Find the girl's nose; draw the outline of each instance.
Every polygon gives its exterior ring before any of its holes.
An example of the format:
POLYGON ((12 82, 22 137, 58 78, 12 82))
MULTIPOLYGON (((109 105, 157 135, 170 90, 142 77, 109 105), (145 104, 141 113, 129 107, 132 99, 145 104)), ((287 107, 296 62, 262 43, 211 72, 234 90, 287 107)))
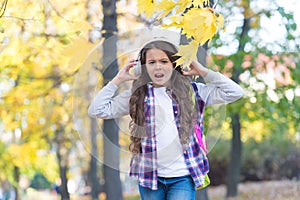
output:
POLYGON ((158 70, 162 68, 160 63, 158 62, 156 63, 155 64, 155 69, 158 70))

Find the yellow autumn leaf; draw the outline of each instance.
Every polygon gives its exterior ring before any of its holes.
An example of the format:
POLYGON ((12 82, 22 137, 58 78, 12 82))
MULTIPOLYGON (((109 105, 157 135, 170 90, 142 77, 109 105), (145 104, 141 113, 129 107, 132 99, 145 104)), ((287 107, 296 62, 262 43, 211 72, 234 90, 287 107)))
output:
POLYGON ((187 67, 190 63, 191 61, 196 60, 197 60, 197 56, 196 56, 198 49, 198 43, 194 40, 192 40, 189 44, 185 45, 181 45, 179 46, 179 50, 177 54, 176 55, 181 57, 177 60, 176 61, 176 65, 177 67, 180 66, 183 68, 187 67))
POLYGON ((220 14, 218 14, 217 17, 217 21, 219 29, 223 29, 224 27, 224 16, 220 14))
POLYGON ((203 7, 203 5, 209 5, 209 0, 194 0, 193 3, 194 6, 196 7, 201 6, 199 7, 203 7))
POLYGON ((81 37, 78 37, 76 40, 72 41, 72 44, 67 46, 67 47, 62 50, 62 55, 68 58, 69 58, 69 67, 75 68, 77 66, 83 63, 87 57, 93 47, 98 44, 93 44, 89 42, 85 39, 81 37))
POLYGON ((93 28, 89 22, 85 20, 80 20, 82 21, 71 22, 71 29, 77 31, 81 32, 81 35, 86 36, 84 35, 88 35, 89 32, 92 28, 93 30, 93 28))
POLYGON ((178 2, 177 0, 178 9, 177 7, 176 14, 184 13, 183 12, 192 5, 193 0, 179 0, 178 2))
POLYGON ((19 145, 15 144, 11 144, 8 148, 8 152, 10 155, 15 166, 22 167, 28 166, 31 164, 35 163, 37 157, 36 152, 37 146, 35 142, 28 142, 30 143, 26 143, 19 145))
POLYGON ((139 14, 145 13, 146 18, 150 18, 154 13, 155 4, 155 0, 137 0, 138 15, 139 14))
POLYGON ((219 13, 217 18, 216 14, 215 14, 212 9, 208 8, 192 8, 183 16, 182 29, 183 27, 182 33, 187 35, 186 36, 189 38, 191 38, 195 40, 201 45, 205 44, 208 41, 212 39, 212 38, 216 33, 219 27, 223 27, 224 20, 222 21, 223 17, 219 13))
POLYGON ((166 16, 176 7, 176 3, 171 0, 168 0, 164 1, 158 2, 156 6, 155 7, 155 11, 162 12, 158 17, 158 19, 160 19, 166 16))
POLYGON ((40 170, 42 174, 43 173, 46 176, 48 180, 54 182, 59 175, 58 165, 56 161, 57 159, 55 153, 48 153, 44 155, 43 154, 37 157, 37 161, 35 164, 36 168, 40 170))
POLYGON ((162 28, 172 28, 170 27, 174 28, 173 27, 177 28, 181 28, 183 26, 182 22, 183 24, 183 16, 179 16, 175 15, 176 16, 171 16, 167 18, 169 22, 167 23, 162 24, 162 28))

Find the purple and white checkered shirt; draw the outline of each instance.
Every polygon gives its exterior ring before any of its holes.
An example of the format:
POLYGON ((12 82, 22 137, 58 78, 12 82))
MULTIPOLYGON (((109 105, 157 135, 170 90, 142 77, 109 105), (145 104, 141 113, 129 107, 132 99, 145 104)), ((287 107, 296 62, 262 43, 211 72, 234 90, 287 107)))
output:
MULTIPOLYGON (((156 144, 155 123, 155 113, 154 92, 152 84, 147 84, 147 95, 144 102, 144 108, 146 124, 146 137, 141 139, 141 146, 142 152, 133 156, 131 160, 130 167, 130 176, 135 176, 139 178, 139 183, 142 187, 146 187, 156 191, 158 185, 157 178, 158 175, 157 170, 157 148, 156 144)), ((196 135, 192 129, 192 131, 189 144, 186 149, 183 153, 186 165, 189 171, 194 182, 196 187, 201 187, 204 183, 204 177, 209 171, 209 165, 208 160, 206 156, 197 139, 196 135)), ((200 127, 201 134, 203 134, 204 124, 203 122, 205 102, 201 98, 198 93, 196 84, 192 82, 193 91, 194 91, 197 108, 197 123, 200 127)), ((180 133, 180 124, 178 110, 179 112, 179 106, 176 101, 175 97, 171 94, 173 107, 174 115, 178 131, 180 133)))

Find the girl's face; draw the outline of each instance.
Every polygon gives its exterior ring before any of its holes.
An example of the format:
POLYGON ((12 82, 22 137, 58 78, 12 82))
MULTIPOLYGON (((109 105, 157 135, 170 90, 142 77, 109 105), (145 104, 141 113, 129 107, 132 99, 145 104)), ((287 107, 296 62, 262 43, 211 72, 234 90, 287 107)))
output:
POLYGON ((170 81, 173 71, 173 65, 172 63, 165 52, 159 49, 151 49, 146 52, 146 68, 147 72, 151 79, 153 83, 154 87, 160 87, 166 85, 170 81))

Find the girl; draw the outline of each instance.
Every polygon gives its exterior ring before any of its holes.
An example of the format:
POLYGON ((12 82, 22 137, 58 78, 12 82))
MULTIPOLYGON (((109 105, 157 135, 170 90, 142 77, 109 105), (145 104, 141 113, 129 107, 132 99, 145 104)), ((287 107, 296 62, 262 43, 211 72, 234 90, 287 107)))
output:
POLYGON ((148 43, 141 49, 138 60, 141 64, 141 75, 133 75, 128 71, 137 63, 131 59, 119 72, 96 96, 89 106, 88 112, 90 116, 101 118, 116 118, 127 114, 131 116, 130 128, 131 132, 131 143, 129 148, 133 155, 130 166, 130 176, 138 176, 140 196, 144 200, 176 200, 194 200, 196 188, 203 186, 205 177, 209 170, 208 161, 206 155, 206 149, 201 139, 203 131, 203 116, 204 106, 222 103, 231 103, 242 97, 243 91, 241 87, 231 80, 219 73, 206 68, 196 61, 192 61, 189 70, 183 70, 176 66, 175 61, 180 57, 176 56, 177 51, 176 46, 164 40, 155 40, 148 43), (121 84, 133 79, 132 89, 115 96, 116 91, 121 84), (190 80, 190 75, 202 76, 207 84, 195 83, 190 80))

